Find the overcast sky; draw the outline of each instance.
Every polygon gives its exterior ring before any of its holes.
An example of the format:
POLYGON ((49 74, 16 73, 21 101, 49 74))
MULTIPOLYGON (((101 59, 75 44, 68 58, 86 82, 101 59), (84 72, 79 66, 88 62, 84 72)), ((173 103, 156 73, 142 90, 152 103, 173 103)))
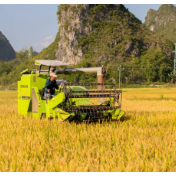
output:
MULTIPOLYGON (((53 42, 58 31, 57 11, 58 5, 41 5, 43 4, 35 5, 19 5, 0 5, 0 30, 7 38, 10 42, 14 49, 17 51, 25 47, 29 48, 31 45, 38 53, 44 48, 48 46, 52 42, 53 42)), ((135 4, 125 4, 126 8, 127 8, 138 18, 143 22, 144 22, 147 12, 150 8, 157 10, 161 4, 146 4, 148 5, 142 4, 139 5, 135 4)))

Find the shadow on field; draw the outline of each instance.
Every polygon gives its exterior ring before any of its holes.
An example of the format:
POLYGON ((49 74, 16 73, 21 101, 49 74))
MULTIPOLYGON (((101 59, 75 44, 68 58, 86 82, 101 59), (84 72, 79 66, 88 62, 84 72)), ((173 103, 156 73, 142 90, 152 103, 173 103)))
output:
POLYGON ((103 124, 116 123, 125 122, 131 119, 132 118, 128 115, 126 115, 117 120, 111 120, 113 119, 109 120, 111 119, 107 120, 109 119, 104 120, 106 119, 91 120, 86 120, 82 121, 76 120, 78 121, 72 121, 68 123, 70 123, 77 124, 75 125, 84 124, 103 124))
POLYGON ((131 116, 130 115, 126 115, 126 114, 119 120, 123 122, 126 121, 127 121, 131 119, 131 116))
POLYGON ((152 114, 151 113, 154 115, 158 114, 160 111, 139 111, 133 110, 135 111, 126 111, 124 116, 119 120, 123 122, 126 121, 131 120, 135 120, 138 119, 142 117, 148 117, 152 114))

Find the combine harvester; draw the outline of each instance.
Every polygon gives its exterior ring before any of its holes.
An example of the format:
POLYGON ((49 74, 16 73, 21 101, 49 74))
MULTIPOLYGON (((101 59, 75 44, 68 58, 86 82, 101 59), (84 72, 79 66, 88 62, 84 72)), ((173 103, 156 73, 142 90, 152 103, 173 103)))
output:
POLYGON ((33 71, 25 70, 20 74, 22 74, 21 79, 18 83, 18 113, 21 115, 27 116, 40 119, 44 118, 49 119, 58 119, 59 121, 63 121, 67 120, 80 122, 88 120, 88 121, 111 120, 117 120, 121 118, 125 113, 121 110, 121 102, 122 90, 116 90, 115 83, 105 83, 105 76, 106 72, 103 67, 81 68, 66 68, 70 64, 55 60, 36 60, 35 65, 39 66, 39 70, 33 71), (49 95, 47 98, 43 96, 43 89, 45 85, 46 80, 48 79, 51 72, 53 72, 56 74, 65 74, 69 76, 69 82, 65 81, 56 81, 59 87, 60 85, 60 90, 56 90, 56 94, 52 99, 49 95), (73 83, 71 79, 73 74, 81 74, 84 73, 97 73, 97 83, 73 83), (42 66, 47 66, 48 70, 42 70, 42 66), (56 66, 58 68, 56 71, 56 66))

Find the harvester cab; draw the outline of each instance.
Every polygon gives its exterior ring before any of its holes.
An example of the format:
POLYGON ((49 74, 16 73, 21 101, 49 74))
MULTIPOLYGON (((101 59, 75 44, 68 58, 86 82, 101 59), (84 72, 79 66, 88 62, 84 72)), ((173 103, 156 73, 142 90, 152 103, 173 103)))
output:
POLYGON ((121 110, 121 102, 122 90, 117 90, 115 84, 116 83, 105 83, 105 76, 106 72, 104 67, 80 68, 67 68, 70 64, 55 60, 36 60, 35 65, 39 66, 39 69, 35 71, 24 70, 21 74, 21 79, 18 83, 18 113, 21 115, 28 116, 40 119, 42 118, 51 119, 57 119, 60 121, 66 121, 64 120, 73 121, 82 121, 89 120, 87 121, 110 120, 117 120, 121 118, 125 113, 121 110), (43 98, 42 91, 45 85, 47 79, 49 78, 50 72, 54 72, 56 74, 63 74, 70 75, 74 74, 91 73, 97 73, 97 83, 73 83, 71 79, 67 81, 58 80, 56 81, 60 89, 56 92, 54 97, 43 98), (42 70, 43 66, 49 68, 46 70, 42 70), (55 68, 60 67, 57 69, 55 68))

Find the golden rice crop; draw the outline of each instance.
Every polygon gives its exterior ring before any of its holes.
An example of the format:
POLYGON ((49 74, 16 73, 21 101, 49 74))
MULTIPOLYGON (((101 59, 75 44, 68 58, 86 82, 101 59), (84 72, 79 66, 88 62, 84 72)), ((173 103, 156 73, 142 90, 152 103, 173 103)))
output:
POLYGON ((176 89, 172 88, 154 88, 146 89, 124 89, 123 96, 123 109, 126 113, 122 120, 116 123, 90 124, 79 124, 64 122, 42 120, 38 120, 24 117, 17 114, 17 93, 12 91, 4 92, 0 91, 0 171, 176 171, 176 89))

